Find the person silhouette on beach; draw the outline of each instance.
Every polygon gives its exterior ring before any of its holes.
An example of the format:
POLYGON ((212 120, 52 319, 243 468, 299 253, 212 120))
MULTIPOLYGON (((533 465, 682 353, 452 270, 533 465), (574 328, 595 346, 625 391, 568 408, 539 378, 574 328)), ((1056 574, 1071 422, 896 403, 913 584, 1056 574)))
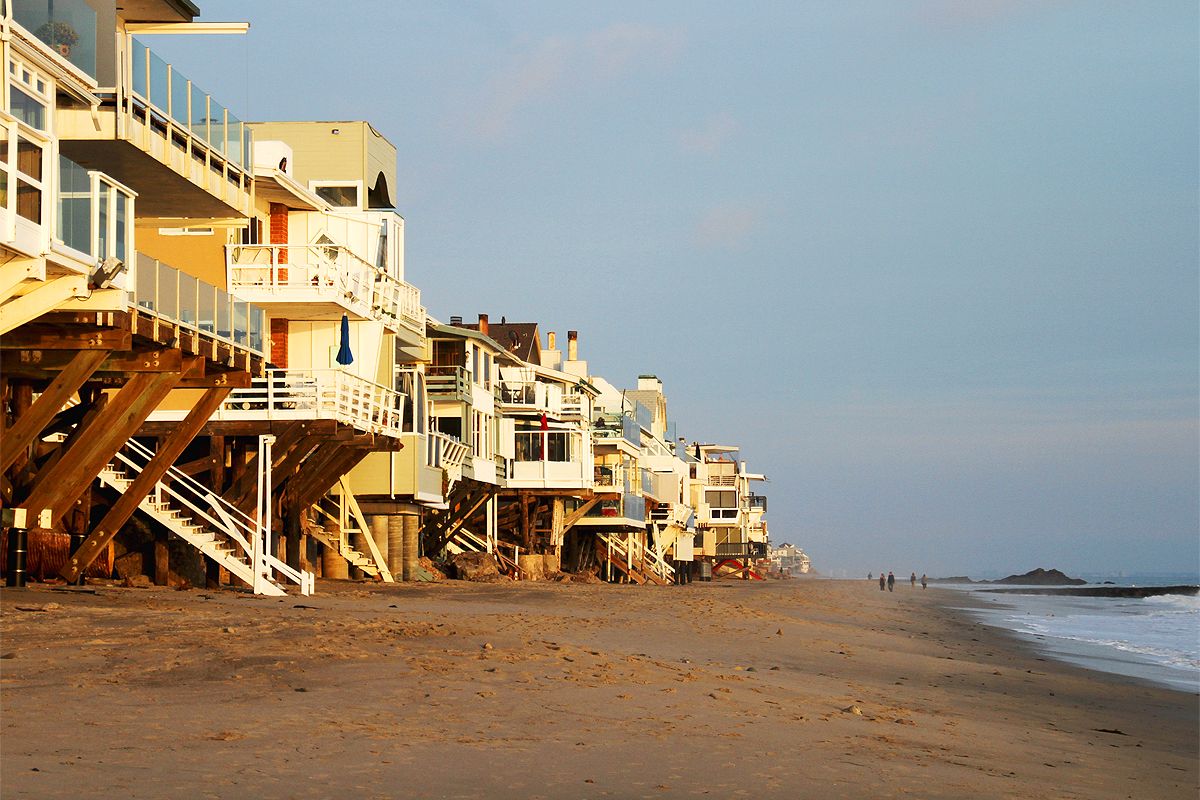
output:
POLYGON ((886 580, 885 576, 881 570, 879 578, 879 585, 880 591, 884 591, 886 586, 886 580))
POLYGON ((894 575, 890 570, 887 576, 887 588, 889 592, 894 590, 894 586, 895 580, 894 575))
POLYGON ((927 589, 927 577, 925 573, 921 577, 921 584, 923 589, 927 589))
POLYGON ((917 581, 917 578, 915 574, 915 572, 913 572, 910 577, 910 584, 914 589, 917 581))
POLYGON ((867 578, 869 581, 873 579, 873 573, 869 572, 867 578))

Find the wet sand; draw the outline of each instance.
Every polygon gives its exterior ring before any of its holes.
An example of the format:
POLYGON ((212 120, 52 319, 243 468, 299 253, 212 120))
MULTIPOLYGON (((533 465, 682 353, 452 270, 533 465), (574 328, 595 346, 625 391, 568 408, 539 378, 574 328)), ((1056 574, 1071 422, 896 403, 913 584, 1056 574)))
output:
POLYGON ((899 587, 890 594, 865 581, 795 580, 663 587, 563 584, 382 585, 322 582, 315 597, 256 598, 228 591, 95 588, 95 593, 41 588, 0 591, 0 793, 3 797, 428 798, 754 797, 773 798, 1196 798, 1200 755, 1197 696, 1041 659, 1023 644, 948 607, 965 599, 951 590, 899 587))

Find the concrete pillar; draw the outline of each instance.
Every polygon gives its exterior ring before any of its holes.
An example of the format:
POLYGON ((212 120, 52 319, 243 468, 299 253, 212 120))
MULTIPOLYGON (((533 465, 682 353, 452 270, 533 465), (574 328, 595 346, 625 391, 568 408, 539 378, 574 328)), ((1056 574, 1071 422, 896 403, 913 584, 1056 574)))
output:
MULTIPOLYGON (((340 579, 345 580, 349 578, 349 564, 334 548, 323 546, 321 555, 322 567, 322 577, 329 579, 340 579)), ((338 532, 337 523, 328 525, 330 532, 336 536, 338 532)))
POLYGON ((342 579, 344 580, 349 578, 349 563, 331 547, 323 547, 321 556, 322 564, 322 577, 330 579, 342 579))
POLYGON ((388 565, 396 581, 403 580, 404 529, 403 524, 403 518, 399 515, 387 515, 388 565))
POLYGON ((371 515, 366 517, 372 538, 383 559, 384 563, 387 564, 390 570, 388 534, 388 519, 386 515, 371 515))
POLYGON ((420 518, 414 507, 413 512, 401 515, 403 530, 404 549, 402 562, 403 580, 408 581, 415 580, 419 557, 419 544, 420 518))

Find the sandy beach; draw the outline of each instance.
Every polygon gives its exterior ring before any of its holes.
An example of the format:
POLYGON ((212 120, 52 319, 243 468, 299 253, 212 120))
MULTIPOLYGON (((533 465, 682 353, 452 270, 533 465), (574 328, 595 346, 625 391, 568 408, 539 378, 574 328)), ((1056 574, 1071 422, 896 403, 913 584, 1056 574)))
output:
POLYGON ((2 739, 0 790, 4 797, 517 798, 665 797, 862 798, 1195 798, 1198 786, 1198 697, 1051 661, 950 607, 964 598, 947 589, 880 591, 868 581, 792 580, 662 587, 566 584, 375 584, 323 582, 315 597, 260 598, 227 591, 110 588, 5 590, 0 594, 2 739))

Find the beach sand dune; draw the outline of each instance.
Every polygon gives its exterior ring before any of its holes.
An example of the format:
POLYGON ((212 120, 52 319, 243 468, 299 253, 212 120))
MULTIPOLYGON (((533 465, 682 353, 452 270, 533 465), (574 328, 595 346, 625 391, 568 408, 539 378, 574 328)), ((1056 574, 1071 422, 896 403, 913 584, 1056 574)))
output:
POLYGON ((537 584, 383 585, 325 582, 313 598, 256 598, 238 593, 104 588, 7 590, 0 596, 2 740, 0 787, 4 797, 198 797, 661 798, 665 797, 1196 798, 1198 785, 1198 697, 1045 660, 1010 638, 944 606, 966 600, 947 589, 877 592, 868 581, 794 581, 749 584, 734 582, 673 587, 537 584))

